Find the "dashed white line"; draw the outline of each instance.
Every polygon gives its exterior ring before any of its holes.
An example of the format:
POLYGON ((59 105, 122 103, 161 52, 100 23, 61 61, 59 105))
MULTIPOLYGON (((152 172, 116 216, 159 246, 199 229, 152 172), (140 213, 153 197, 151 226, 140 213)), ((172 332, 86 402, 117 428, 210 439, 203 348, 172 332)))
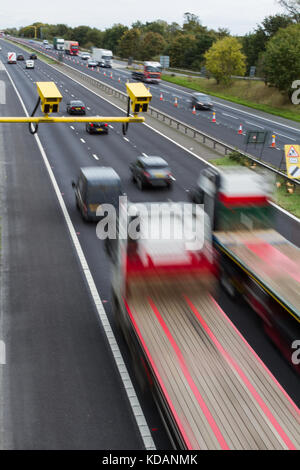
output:
POLYGON ((85 140, 82 138, 80 138, 81 142, 84 143, 85 143, 85 140))
POLYGON ((275 135, 277 135, 281 136, 285 138, 288 138, 290 140, 295 141, 297 140, 288 136, 277 132, 278 133, 274 132, 275 135))
POLYGON ((224 113, 221 114, 232 118, 238 120, 238 118, 230 114, 224 113))
POLYGON ((113 129, 115 128, 111 125, 108 126, 112 129, 113 129))
POLYGON ((262 129, 264 129, 264 127, 259 125, 255 123, 253 123, 249 121, 245 121, 246 123, 262 129))
POLYGON ((125 137, 123 137, 124 140, 128 142, 129 142, 129 139, 125 137))
POLYGON ((97 160, 99 160, 99 157, 95 154, 93 154, 93 157, 97 160))
POLYGON ((70 127, 73 131, 75 129, 74 126, 71 125, 70 127))
POLYGON ((143 156, 147 157, 149 156, 145 153, 142 153, 143 156))

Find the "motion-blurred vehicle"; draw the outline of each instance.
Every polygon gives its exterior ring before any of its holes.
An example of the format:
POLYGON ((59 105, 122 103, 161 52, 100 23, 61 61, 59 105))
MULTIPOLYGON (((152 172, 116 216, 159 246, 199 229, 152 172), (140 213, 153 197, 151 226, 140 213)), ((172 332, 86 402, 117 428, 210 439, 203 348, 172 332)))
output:
POLYGON ((7 55, 7 63, 10 64, 16 64, 17 62, 17 57, 15 52, 8 52, 7 55))
POLYGON ((35 53, 31 53, 30 55, 30 59, 32 60, 36 60, 37 59, 37 55, 35 53))
POLYGON ((145 186, 164 186, 171 187, 172 183, 172 176, 170 168, 167 162, 163 158, 156 156, 139 156, 136 161, 130 164, 130 169, 132 176, 133 181, 137 183, 139 189, 143 190, 145 186))
POLYGON ((111 204, 117 207, 119 202, 119 198, 122 194, 120 177, 113 168, 109 167, 91 166, 93 167, 84 167, 80 168, 79 175, 77 181, 78 182, 72 181, 72 186, 75 192, 76 205, 85 221, 97 221, 100 217, 96 215, 97 208, 103 204, 111 204))
POLYGON ((88 132, 90 134, 104 134, 102 133, 108 134, 108 129, 109 131, 108 125, 107 123, 103 123, 91 122, 86 124, 86 132, 88 132))
POLYGON ((25 68, 28 69, 34 69, 34 61, 32 60, 26 60, 25 64, 25 68))
POLYGON ((214 244, 220 263, 220 282, 227 293, 236 301, 244 299, 260 317, 266 332, 292 366, 300 374, 300 365, 292 363, 291 345, 300 337, 300 249, 287 240, 275 230, 274 210, 270 202, 275 184, 267 174, 258 172, 242 167, 233 167, 219 169, 207 168, 201 173, 196 186, 190 193, 191 200, 198 204, 203 204, 211 222, 214 244))
POLYGON ((112 67, 111 62, 113 55, 111 50, 102 49, 98 48, 92 48, 92 59, 96 61, 100 67, 110 68, 112 67))
POLYGON ((84 60, 89 60, 91 56, 89 55, 91 54, 86 53, 82 53, 80 56, 81 59, 84 60))
POLYGON ((17 61, 24 61, 24 57, 23 54, 18 54, 17 57, 17 61))
POLYGON ((97 67, 98 66, 98 62, 92 59, 89 59, 88 62, 88 67, 93 68, 97 67))
POLYGON ((213 104, 212 100, 210 96, 202 93, 193 93, 191 97, 191 107, 195 107, 196 109, 203 110, 209 110, 213 108, 213 104))
POLYGON ((68 114, 81 115, 85 115, 86 113, 86 111, 85 106, 83 102, 79 100, 71 100, 71 101, 67 103, 67 105, 66 110, 68 114))
POLYGON ((160 82, 161 80, 161 72, 162 68, 160 63, 156 62, 146 61, 143 65, 143 69, 140 69, 132 71, 132 78, 138 80, 148 83, 152 83, 156 84, 160 82))

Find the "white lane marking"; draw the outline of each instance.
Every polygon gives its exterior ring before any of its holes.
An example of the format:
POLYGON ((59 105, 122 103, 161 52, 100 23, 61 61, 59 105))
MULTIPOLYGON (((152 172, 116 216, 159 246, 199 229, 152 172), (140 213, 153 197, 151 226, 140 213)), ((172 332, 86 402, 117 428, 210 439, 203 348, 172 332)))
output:
POLYGON ((246 123, 255 126, 253 127, 258 127, 262 129, 264 129, 264 127, 259 125, 255 123, 253 123, 249 121, 245 121, 246 123))
POLYGON ((290 213, 286 210, 281 207, 273 202, 270 201, 270 204, 277 209, 297 222, 300 223, 300 219, 296 216, 290 213))
POLYGON ((174 181, 176 181, 176 178, 171 175, 170 174, 170 178, 174 181))
MULTIPOLYGON (((144 122, 142 124, 150 129, 154 132, 171 142, 178 147, 182 149, 204 163, 205 165, 215 169, 215 165, 212 164, 206 160, 185 147, 159 131, 144 122)), ((68 78, 94 94, 99 98, 105 101, 119 110, 126 115, 126 112, 122 108, 111 102, 107 99, 98 94, 94 91, 90 89, 85 85, 84 85, 73 78, 69 77, 68 78)), ((288 215, 293 219, 300 223, 300 219, 286 211, 279 206, 274 203, 270 203, 276 208, 288 215)), ((57 72, 64 73, 55 69, 53 69, 57 72)), ((51 64, 47 64, 48 66, 53 68, 51 64)), ((87 75, 83 72, 80 72, 84 75, 87 75)), ((74 67, 69 67, 72 68, 74 67)))
POLYGON ((75 97, 75 95, 71 94, 72 97, 75 97))
POLYGON ((75 129, 74 126, 70 125, 70 127, 73 131, 75 129))
POLYGON ((115 128, 111 125, 108 126, 112 129, 113 129, 115 128))
POLYGON ((226 105, 222 103, 216 101, 212 101, 216 104, 230 109, 247 115, 253 117, 257 119, 266 121, 280 127, 284 127, 298 133, 300 132, 300 129, 295 128, 291 126, 277 122, 267 118, 259 116, 249 112, 242 110, 239 109, 232 106, 226 105))
POLYGON ((143 153, 141 154, 145 157, 147 157, 149 156, 145 153, 143 153))
POLYGON ((240 119, 236 117, 230 114, 229 114, 222 112, 222 115, 224 115, 232 118, 237 120, 240 119))
POLYGON ((125 137, 123 137, 124 140, 128 142, 129 142, 129 139, 125 137))
POLYGON ((82 138, 80 138, 81 142, 84 143, 85 143, 85 140, 82 138))
MULTIPOLYGON (((100 297, 94 280, 77 236, 65 203, 51 167, 45 151, 37 134, 33 134, 42 156, 45 166, 47 170, 61 209, 65 219, 68 229, 84 274, 97 312, 100 320, 117 367, 125 389, 129 401, 146 450, 156 450, 156 448, 135 391, 120 350, 111 327, 100 297)), ((30 117, 23 101, 14 82, 6 68, 6 72, 19 99, 24 110, 26 116, 30 117)))
POLYGON ((279 132, 274 132, 275 135, 279 135, 285 138, 287 138, 293 141, 296 141, 296 139, 290 137, 284 134, 278 133, 279 132))
POLYGON ((0 365, 5 365, 6 363, 6 351, 5 342, 2 340, 0 340, 0 365))
POLYGON ((88 110, 90 110, 90 107, 87 107, 88 110))
POLYGON ((99 160, 99 157, 95 154, 93 154, 93 157, 97 160, 99 160))

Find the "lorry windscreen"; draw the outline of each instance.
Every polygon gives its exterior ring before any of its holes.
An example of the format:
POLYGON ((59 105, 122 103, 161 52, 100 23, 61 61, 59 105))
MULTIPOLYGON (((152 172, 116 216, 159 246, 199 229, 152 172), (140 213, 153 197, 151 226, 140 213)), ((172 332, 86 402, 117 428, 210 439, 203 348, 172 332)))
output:
POLYGON ((146 66, 145 69, 148 72, 153 72, 160 73, 161 71, 162 70, 158 67, 150 66, 146 66))

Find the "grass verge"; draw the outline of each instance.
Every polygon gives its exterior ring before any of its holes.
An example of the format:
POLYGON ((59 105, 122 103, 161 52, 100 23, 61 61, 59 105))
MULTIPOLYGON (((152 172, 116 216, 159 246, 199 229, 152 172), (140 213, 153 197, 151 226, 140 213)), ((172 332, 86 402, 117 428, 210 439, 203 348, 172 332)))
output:
POLYGON ((298 122, 300 122, 300 108, 292 104, 287 98, 274 88, 268 87, 261 81, 239 80, 233 80, 231 87, 223 87, 216 84, 215 80, 192 77, 182 77, 166 75, 162 75, 163 80, 197 91, 210 94, 219 98, 245 106, 298 122))

